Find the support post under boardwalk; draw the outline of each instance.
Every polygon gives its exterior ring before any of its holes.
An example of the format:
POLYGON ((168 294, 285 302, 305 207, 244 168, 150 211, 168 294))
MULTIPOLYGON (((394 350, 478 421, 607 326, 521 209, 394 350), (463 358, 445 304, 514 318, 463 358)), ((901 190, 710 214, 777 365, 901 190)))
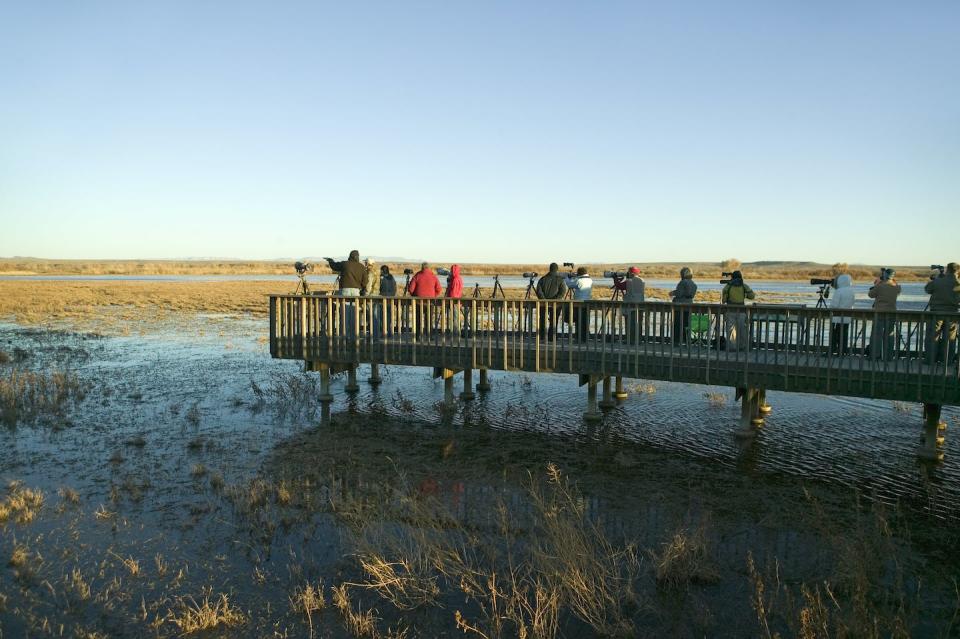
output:
POLYGON ((736 432, 736 437, 745 439, 753 437, 757 431, 763 424, 763 420, 760 416, 759 405, 761 391, 754 388, 737 388, 737 396, 742 402, 739 428, 736 432))
POLYGON ((460 395, 460 399, 466 401, 473 400, 475 397, 472 386, 472 368, 468 368, 463 370, 463 390, 460 395))
POLYGON ((333 396, 331 392, 331 387, 330 380, 331 376, 329 367, 322 364, 319 370, 321 383, 319 401, 326 404, 333 401, 333 396))
POLYGON ((480 368, 479 371, 479 382, 477 385, 477 390, 481 392, 485 392, 491 389, 488 379, 488 372, 486 368, 480 368))
POLYGON ((367 380, 369 384, 374 385, 379 385, 382 381, 379 372, 379 363, 370 363, 370 376, 367 380))
POLYGON ((444 382, 444 403, 449 406, 454 403, 454 381, 453 376, 459 371, 440 367, 435 367, 433 370, 433 375, 434 379, 442 377, 444 382))
POLYGON ((772 412, 772 406, 766 402, 766 390, 762 388, 759 392, 758 410, 761 415, 766 415, 772 412))
POLYGON ((628 393, 625 391, 623 383, 623 376, 616 376, 616 389, 614 393, 614 397, 618 400, 624 400, 628 398, 628 393))
POLYGON ((349 393, 354 393, 359 391, 359 387, 357 383, 357 365, 350 365, 347 370, 348 376, 348 380, 344 390, 349 393))
POLYGON ((942 406, 938 404, 924 404, 923 414, 924 418, 924 425, 923 442, 917 453, 920 458, 926 460, 938 461, 943 459, 943 446, 946 423, 941 420, 942 406))
POLYGON ((602 399, 599 403, 600 408, 606 410, 614 408, 616 404, 612 394, 612 381, 610 376, 604 376, 602 382, 602 393, 603 391, 602 399))
POLYGON ((586 422, 596 422, 602 420, 602 414, 598 408, 597 395, 597 383, 601 377, 597 375, 579 375, 580 385, 587 385, 587 407, 583 417, 586 422))

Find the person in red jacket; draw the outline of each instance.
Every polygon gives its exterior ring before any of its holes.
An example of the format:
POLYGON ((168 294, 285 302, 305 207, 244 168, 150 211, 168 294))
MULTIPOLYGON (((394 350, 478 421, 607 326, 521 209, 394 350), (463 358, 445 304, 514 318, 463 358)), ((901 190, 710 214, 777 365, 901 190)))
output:
MULTIPOLYGON (((445 294, 445 298, 459 299, 462 297, 463 285, 463 280, 460 273, 460 266, 457 264, 452 264, 447 278, 447 286, 445 294)), ((453 303, 452 306, 447 306, 451 313, 448 319, 448 329, 451 333, 462 330, 460 327, 461 321, 460 317, 461 313, 460 303, 453 303)))
MULTIPOLYGON (((421 270, 412 277, 406 290, 410 296, 418 298, 435 298, 441 295, 443 291, 438 279, 430 268, 428 263, 424 262, 421 266, 421 270)), ((416 331, 418 335, 429 333, 431 324, 431 302, 419 302, 415 303, 417 323, 416 331)))

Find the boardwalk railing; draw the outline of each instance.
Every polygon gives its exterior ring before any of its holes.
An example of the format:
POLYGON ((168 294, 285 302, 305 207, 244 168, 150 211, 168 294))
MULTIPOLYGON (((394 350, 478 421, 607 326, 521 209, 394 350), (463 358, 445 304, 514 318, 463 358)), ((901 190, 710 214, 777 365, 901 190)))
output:
POLYGON ((270 346, 272 356, 330 363, 379 363, 441 367, 458 370, 479 368, 604 375, 915 401, 940 404, 960 404, 960 380, 956 344, 948 339, 951 325, 960 321, 960 314, 910 311, 879 313, 869 310, 836 310, 780 305, 722 306, 714 304, 629 303, 486 299, 359 298, 278 295, 270 297, 270 346))

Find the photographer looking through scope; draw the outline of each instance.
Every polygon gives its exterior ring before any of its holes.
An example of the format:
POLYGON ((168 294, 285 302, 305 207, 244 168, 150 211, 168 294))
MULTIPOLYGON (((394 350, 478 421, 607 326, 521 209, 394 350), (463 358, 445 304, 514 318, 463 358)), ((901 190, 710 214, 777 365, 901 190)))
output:
POLYGON ((726 350, 744 350, 748 347, 749 338, 746 313, 736 307, 744 307, 747 299, 754 300, 756 295, 751 288, 744 283, 742 273, 738 270, 728 273, 722 273, 723 277, 729 276, 730 280, 720 281, 725 284, 721 296, 721 303, 734 308, 724 309, 725 332, 726 350))
MULTIPOLYGON (((833 288, 835 292, 826 306, 832 309, 851 309, 855 301, 855 296, 852 277, 848 274, 841 274, 831 280, 811 279, 812 284, 819 284, 822 290, 827 289, 821 295, 821 299, 829 297, 829 287, 833 288)), ((850 316, 835 316, 831 316, 831 349, 834 354, 839 355, 847 354, 850 349, 850 339, 849 335, 851 322, 850 316)))
MULTIPOLYGON (((548 273, 541 277, 535 286, 535 294, 539 300, 562 300, 566 295, 568 289, 564 277, 559 271, 558 263, 551 263, 548 268, 548 273)), ((563 321, 563 310, 558 308, 553 304, 547 304, 540 315, 539 320, 539 333, 541 338, 547 337, 547 327, 549 323, 549 336, 554 339, 558 333, 559 323, 563 321)))
MULTIPOLYGON (((928 306, 929 312, 944 313, 957 313, 960 308, 960 282, 958 278, 960 267, 957 263, 951 262, 945 267, 939 267, 940 275, 932 278, 923 289, 930 295, 928 306)), ((929 337, 927 348, 929 355, 930 363, 955 361, 957 353, 958 322, 941 319, 930 321, 928 332, 929 337)), ((931 269, 937 269, 935 264, 931 269)))

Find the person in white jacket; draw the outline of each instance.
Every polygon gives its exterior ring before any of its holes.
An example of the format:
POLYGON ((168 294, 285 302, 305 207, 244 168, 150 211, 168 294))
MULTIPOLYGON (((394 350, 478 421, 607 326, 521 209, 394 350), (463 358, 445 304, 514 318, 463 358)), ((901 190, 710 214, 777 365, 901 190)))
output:
MULTIPOLYGON (((585 267, 579 267, 575 276, 566 278, 566 285, 572 291, 573 299, 579 302, 585 302, 590 300, 592 296, 592 286, 593 282, 585 267)), ((576 305, 574 321, 576 326, 576 333, 578 341, 585 342, 587 338, 589 323, 589 313, 585 303, 576 305)))
MULTIPOLYGON (((855 297, 852 277, 848 274, 841 274, 835 278, 833 294, 828 298, 829 309, 834 310, 851 309, 854 305, 855 297)), ((849 336, 851 321, 850 316, 840 315, 834 315, 831 320, 831 348, 834 355, 843 355, 849 353, 850 347, 850 340, 849 336)))

